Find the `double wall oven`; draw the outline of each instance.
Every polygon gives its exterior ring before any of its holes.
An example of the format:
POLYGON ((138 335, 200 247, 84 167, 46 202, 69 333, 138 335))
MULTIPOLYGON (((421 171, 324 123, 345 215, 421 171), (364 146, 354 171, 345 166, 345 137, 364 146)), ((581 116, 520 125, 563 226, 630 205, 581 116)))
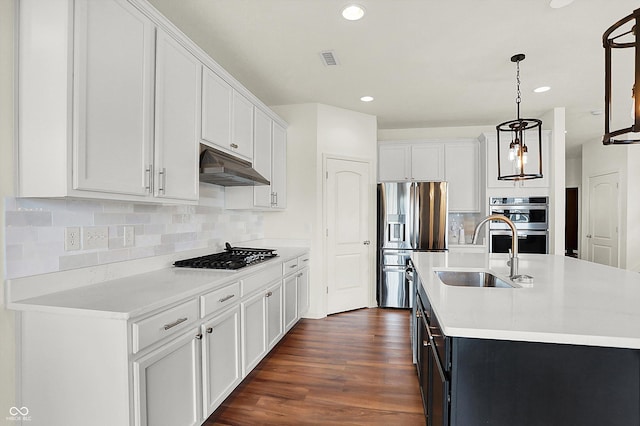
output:
MULTIPOLYGON (((520 253, 539 253, 544 254, 548 253, 549 228, 548 223, 548 197, 491 197, 489 206, 490 214, 496 214, 503 215, 511 220, 515 224, 518 234, 518 249, 520 253)), ((511 247, 511 231, 506 223, 499 221, 491 221, 489 228, 489 248, 491 253, 507 253, 511 247)))

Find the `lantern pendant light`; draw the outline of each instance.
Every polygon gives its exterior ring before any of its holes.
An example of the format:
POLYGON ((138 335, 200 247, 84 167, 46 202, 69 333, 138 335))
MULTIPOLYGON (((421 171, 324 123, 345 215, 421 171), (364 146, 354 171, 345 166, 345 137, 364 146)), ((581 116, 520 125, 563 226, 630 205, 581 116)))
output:
MULTIPOLYGON (((640 18, 640 9, 636 9, 632 14, 622 19, 606 30, 602 37, 605 50, 605 133, 603 139, 603 145, 618 144, 629 144, 640 143, 640 40, 636 31, 640 18), (631 98, 632 107, 631 116, 632 126, 621 128, 617 130, 611 130, 612 106, 612 49, 618 49, 621 54, 624 49, 632 49, 634 66, 633 84, 630 77, 628 83, 632 93, 631 98)), ((628 117, 627 106, 618 115, 624 118, 628 117)))
POLYGON ((520 62, 525 59, 525 54, 517 54, 511 57, 511 61, 516 63, 517 71, 516 77, 517 85, 517 93, 516 102, 517 118, 500 124, 496 126, 497 134, 498 180, 509 180, 516 181, 542 178, 542 121, 538 119, 520 118, 521 93, 520 88, 520 62), (529 147, 533 143, 537 143, 538 149, 536 157, 537 164, 530 164, 529 147))

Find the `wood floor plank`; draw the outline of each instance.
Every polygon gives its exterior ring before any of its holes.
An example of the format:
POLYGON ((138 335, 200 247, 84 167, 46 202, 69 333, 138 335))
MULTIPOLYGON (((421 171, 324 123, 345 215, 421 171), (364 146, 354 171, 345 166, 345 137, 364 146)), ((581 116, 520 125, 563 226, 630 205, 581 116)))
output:
POLYGON ((210 417, 204 425, 231 425, 236 426, 253 425, 424 425, 425 421, 416 374, 409 343, 409 310, 375 309, 358 310, 330 316, 320 320, 302 319, 210 417))

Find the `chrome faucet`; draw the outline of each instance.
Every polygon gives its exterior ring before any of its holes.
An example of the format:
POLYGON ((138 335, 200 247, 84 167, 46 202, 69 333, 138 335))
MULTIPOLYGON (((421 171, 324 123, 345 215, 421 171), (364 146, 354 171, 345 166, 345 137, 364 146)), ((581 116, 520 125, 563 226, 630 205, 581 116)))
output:
POLYGON ((510 251, 509 263, 510 269, 510 278, 513 280, 519 278, 518 271, 518 240, 516 227, 512 221, 505 216, 496 214, 490 215, 483 219, 476 227, 473 235, 472 244, 476 243, 481 227, 487 222, 493 220, 503 221, 508 225, 512 233, 512 247, 510 251))

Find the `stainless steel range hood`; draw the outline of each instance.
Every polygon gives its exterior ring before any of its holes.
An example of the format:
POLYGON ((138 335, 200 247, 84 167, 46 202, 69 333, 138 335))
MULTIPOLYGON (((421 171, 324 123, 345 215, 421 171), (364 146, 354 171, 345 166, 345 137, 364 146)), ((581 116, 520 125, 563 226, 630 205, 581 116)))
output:
POLYGON ((201 144, 200 163, 200 181, 223 186, 247 186, 270 185, 269 181, 252 168, 251 162, 245 161, 223 152, 201 144))

